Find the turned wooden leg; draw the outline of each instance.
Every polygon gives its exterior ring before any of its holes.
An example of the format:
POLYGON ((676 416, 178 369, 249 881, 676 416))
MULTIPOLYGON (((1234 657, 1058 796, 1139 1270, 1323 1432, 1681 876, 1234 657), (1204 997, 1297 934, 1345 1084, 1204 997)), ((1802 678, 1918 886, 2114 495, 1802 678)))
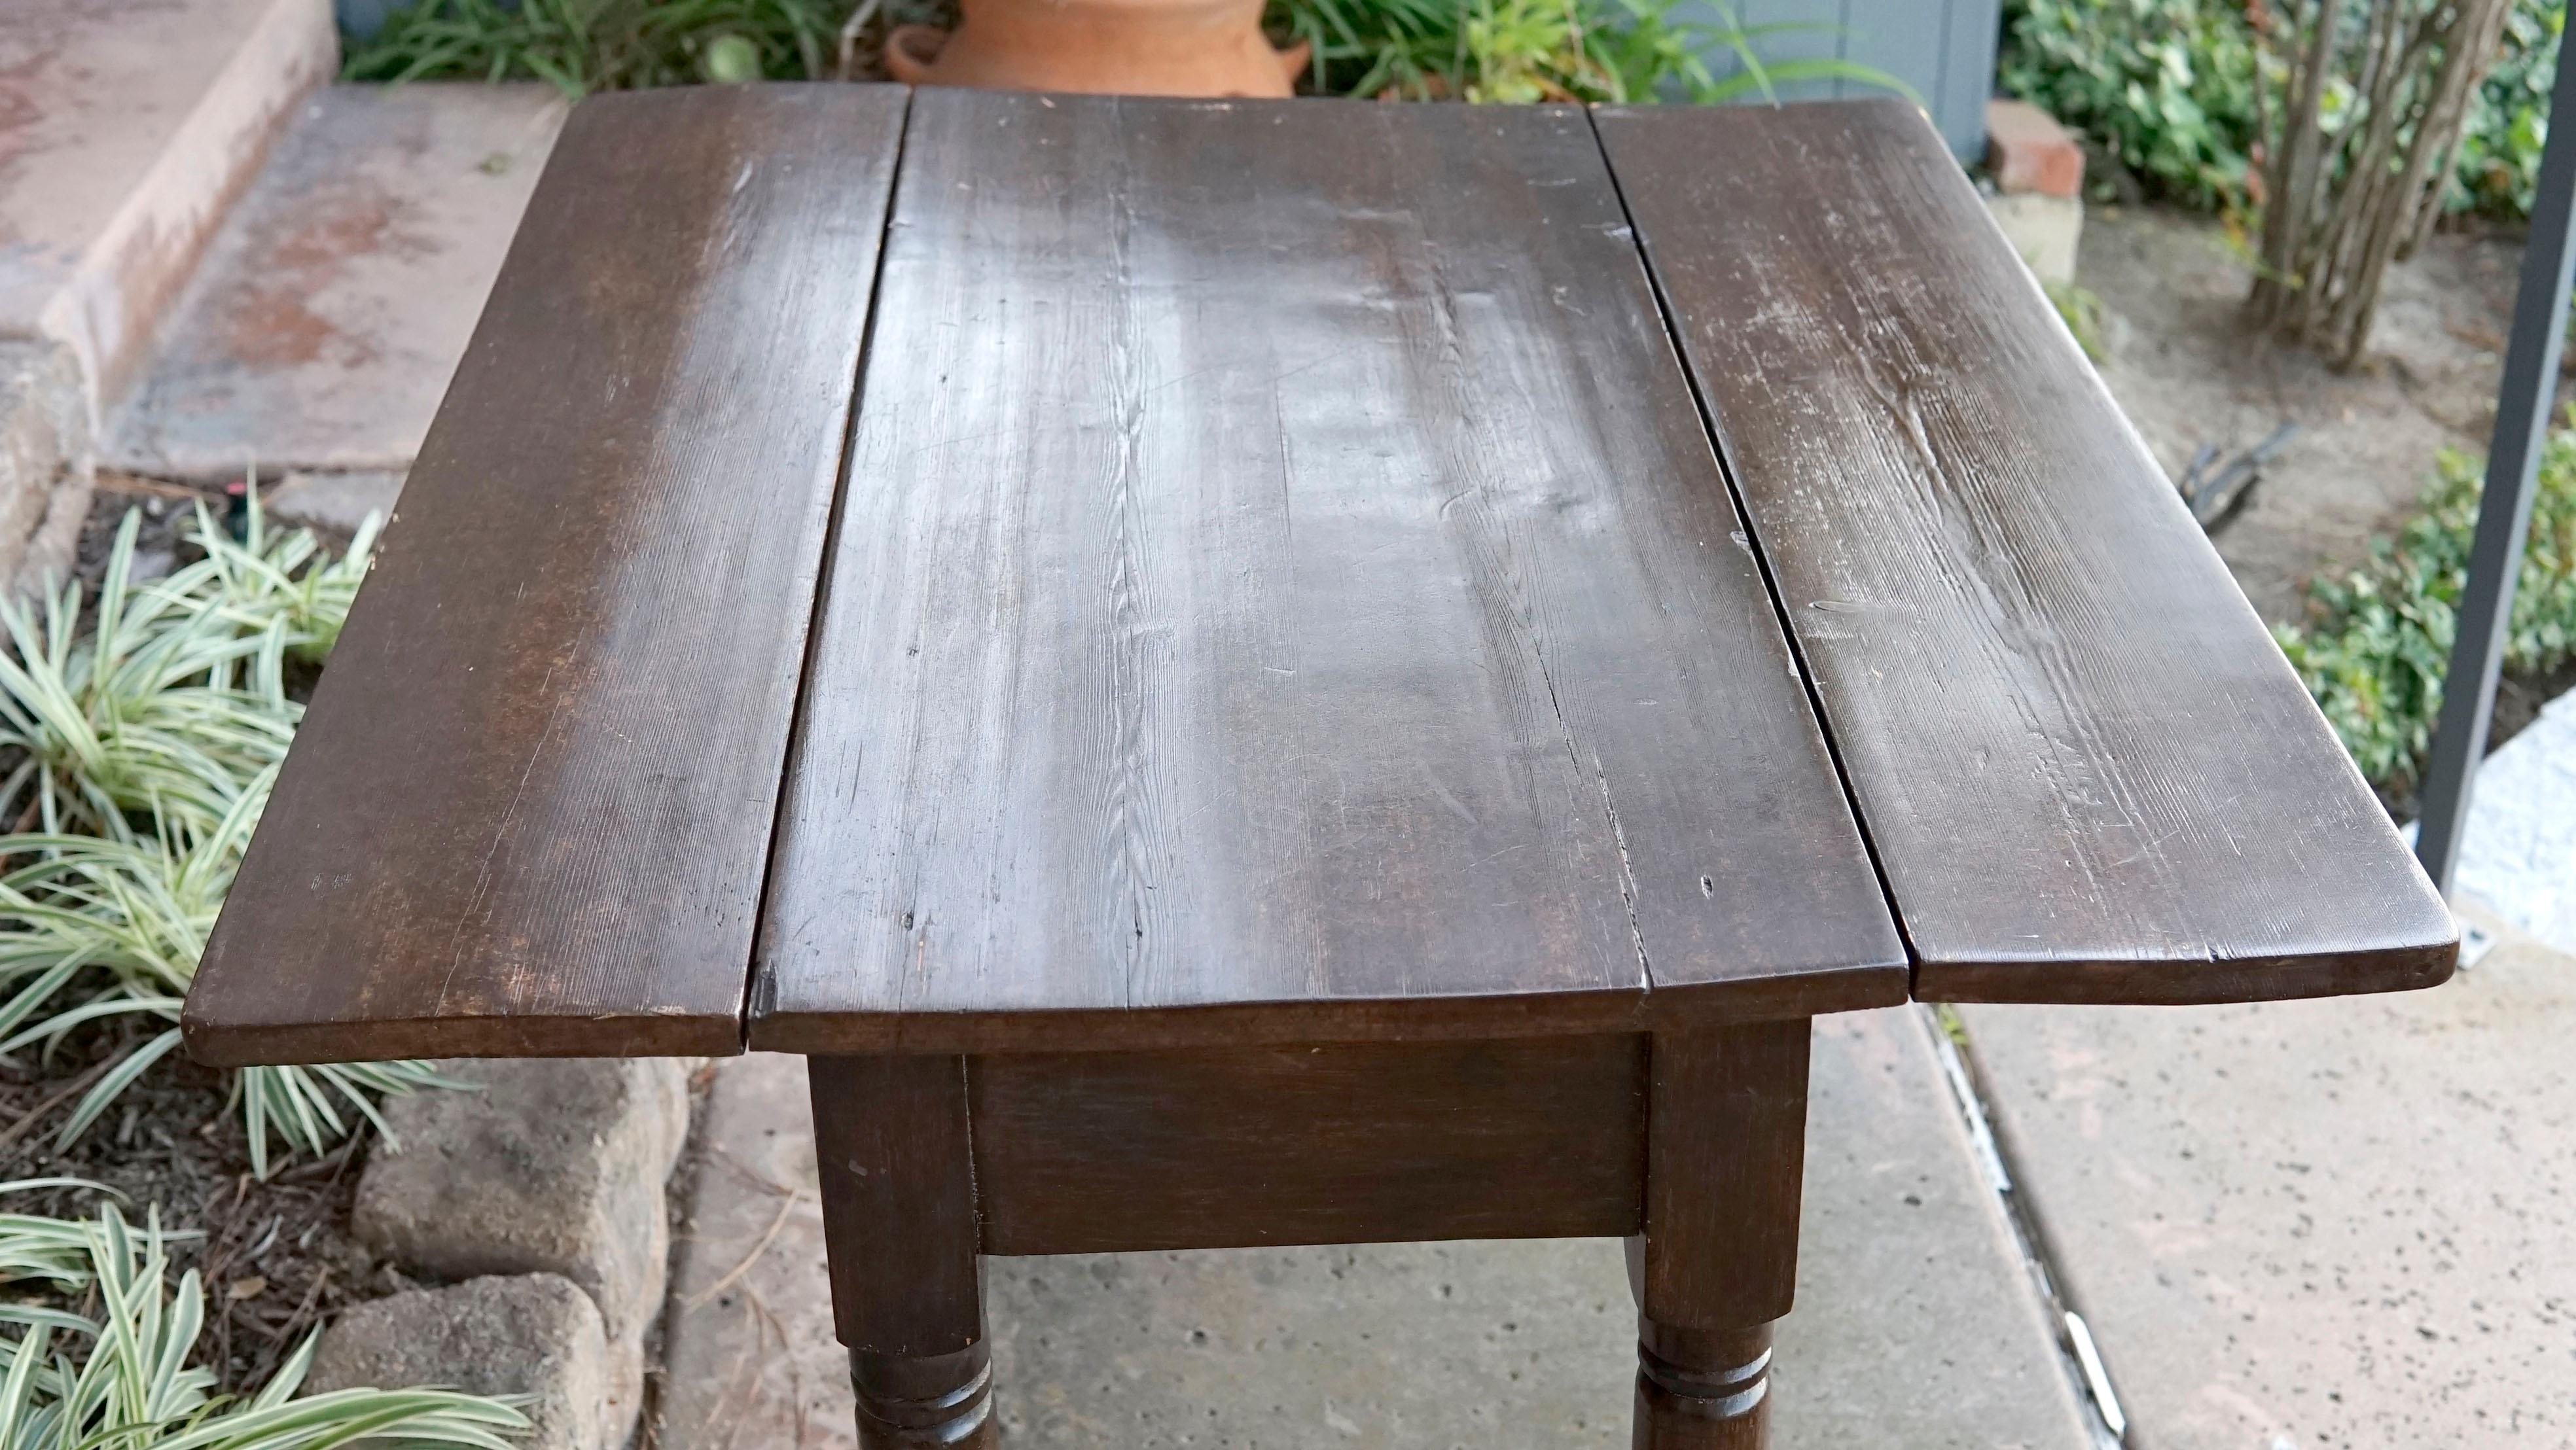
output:
POLYGON ((1678 1330, 1646 1320, 1641 1325, 1635 1446, 1655 1450, 1759 1450, 1767 1444, 1769 1413, 1768 1373, 1771 1352, 1769 1327, 1709 1332, 1678 1330))
POLYGON ((857 1394, 860 1443, 869 1450, 911 1450, 915 1447, 990 1446, 994 1444, 988 1347, 981 1343, 951 1355, 917 1356, 886 1355, 854 1350, 851 1354, 853 1384, 857 1394))
POLYGON ((1767 1441, 1771 1323, 1787 1314, 1793 1298, 1803 1157, 1809 1022, 1797 1020, 1656 1035, 1651 1048, 1645 1235, 1631 1247, 1632 1279, 1640 1302, 1641 1324, 1634 1446, 1639 1450, 1761 1450, 1767 1441))
POLYGON ((837 1335, 850 1352, 862 1450, 921 1450, 930 1446, 989 1450, 995 1443, 988 1349, 982 1315, 978 1226, 969 1145, 965 1066, 961 1057, 811 1058, 808 1063, 837 1335))

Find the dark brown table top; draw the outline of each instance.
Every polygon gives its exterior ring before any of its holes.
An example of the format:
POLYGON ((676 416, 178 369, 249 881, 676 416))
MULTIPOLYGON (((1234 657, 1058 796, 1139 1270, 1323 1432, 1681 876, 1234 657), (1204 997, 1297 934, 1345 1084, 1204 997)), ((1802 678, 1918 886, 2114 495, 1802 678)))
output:
POLYGON ((558 146, 242 869, 187 1006, 191 1050, 214 1063, 431 1055, 1024 1050, 1629 1030, 1950 999, 2186 1002, 2391 990, 2441 981, 2455 954, 2452 922, 2219 562, 1919 114, 1899 103, 1644 110, 1111 100, 857 86, 758 86, 615 96, 581 106, 558 146))

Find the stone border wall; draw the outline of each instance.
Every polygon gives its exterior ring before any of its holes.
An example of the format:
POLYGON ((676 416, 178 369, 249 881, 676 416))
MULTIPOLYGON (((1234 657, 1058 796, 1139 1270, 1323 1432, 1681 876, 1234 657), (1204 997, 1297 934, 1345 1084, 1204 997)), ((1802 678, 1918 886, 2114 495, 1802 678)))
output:
POLYGON ((0 339, 0 586, 20 595, 55 584, 73 568, 81 526, 89 506, 95 473, 91 412, 77 361, 69 348, 55 341, 0 339))
POLYGON ((464 1061, 445 1065, 450 1075, 479 1084, 474 1092, 427 1090, 386 1104, 393 1140, 372 1145, 353 1211, 354 1236, 404 1271, 454 1284, 395 1294, 345 1312, 323 1337, 310 1383, 315 1392, 364 1385, 443 1384, 479 1393, 527 1395, 536 1424, 529 1450, 618 1450, 633 1438, 644 1405, 647 1357, 664 1300, 670 1245, 668 1186, 689 1136, 694 1059, 464 1061))

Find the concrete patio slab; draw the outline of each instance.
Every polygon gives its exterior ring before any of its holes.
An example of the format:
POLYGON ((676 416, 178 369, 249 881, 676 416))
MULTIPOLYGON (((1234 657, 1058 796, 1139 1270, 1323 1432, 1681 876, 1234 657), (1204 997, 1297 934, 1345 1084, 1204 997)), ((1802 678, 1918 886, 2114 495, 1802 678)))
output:
POLYGON ((2475 897, 2508 923, 2564 952, 2576 953, 2576 692, 2554 699, 2530 725, 2485 758, 2479 768, 2455 877, 2458 889, 2475 897))
POLYGON ((467 341, 567 107, 549 85, 420 84, 397 87, 346 84, 318 92, 221 231, 160 336, 148 369, 111 418, 101 462, 135 472, 190 478, 234 474, 254 463, 271 478, 281 469, 382 470, 408 467, 467 341))
MULTIPOLYGON (((1619 1245, 1610 1241, 1515 1241, 988 1260, 998 1410, 1006 1442, 1036 1446, 1477 1447, 1482 1450, 1626 1445, 1635 1325, 1619 1245)), ((2037 1300, 1947 1094, 1921 1016, 1899 1009, 1828 1019, 1818 1026, 1799 1307, 1781 1332, 1774 1445, 1785 1450, 1899 1443, 1913 1450, 2078 1450, 2089 1445, 2037 1300)), ((801 1061, 760 1054, 722 1064, 701 1125, 704 1151, 681 1240, 661 1393, 663 1450, 854 1445, 843 1358, 832 1343, 801 1061)))
POLYGON ((2576 1097, 2576 961, 2492 920, 2503 939, 2477 968, 2428 993, 2220 1008, 1965 1007, 1962 1011, 1995 1120, 2073 1306, 2088 1320, 2132 1426, 2129 1444, 2141 1450, 2371 1450, 2404 1445, 2556 1450, 2576 1443, 2576 1097))
POLYGON ((186 278, 226 208, 257 168, 293 107, 337 66, 331 0, 0 0, 0 335, 48 339, 71 349, 94 407, 127 377, 167 300, 186 278))

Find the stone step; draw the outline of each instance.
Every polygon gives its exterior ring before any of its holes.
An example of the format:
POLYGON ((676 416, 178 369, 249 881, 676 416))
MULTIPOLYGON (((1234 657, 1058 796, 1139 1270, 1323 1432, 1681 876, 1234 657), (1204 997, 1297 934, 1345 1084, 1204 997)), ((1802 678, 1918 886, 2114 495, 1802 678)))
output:
POLYGON ((334 72, 338 53, 329 0, 0 0, 0 114, 8 117, 0 199, 0 335, 45 338, 70 348, 94 400, 113 394, 135 365, 165 304, 190 275, 201 250, 304 96, 334 72))
POLYGON ((158 337, 153 359, 111 417, 101 461, 132 472, 182 479, 234 475, 253 465, 271 479, 288 470, 401 470, 409 465, 463 350, 567 107, 551 86, 420 83, 402 86, 334 85, 313 96, 224 226, 158 337))
POLYGON ((0 586, 26 587, 69 564, 89 495, 93 446, 101 404, 133 375, 170 300, 191 275, 204 247, 303 96, 332 75, 338 56, 329 0, 0 0, 0 586))

